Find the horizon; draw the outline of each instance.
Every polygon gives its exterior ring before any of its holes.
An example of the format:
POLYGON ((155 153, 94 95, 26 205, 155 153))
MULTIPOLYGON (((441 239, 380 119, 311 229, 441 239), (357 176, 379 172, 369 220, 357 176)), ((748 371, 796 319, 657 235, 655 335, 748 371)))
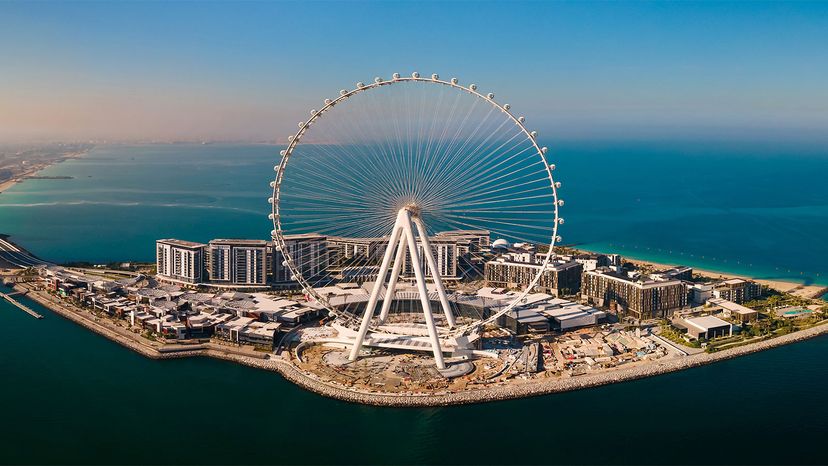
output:
POLYGON ((10 66, 0 76, 0 143, 72 141, 217 141, 282 143, 310 108, 359 81, 416 71, 473 82, 508 102, 546 138, 554 140, 631 140, 642 139, 760 140, 823 143, 828 132, 828 91, 823 81, 828 65, 821 45, 828 42, 828 3, 800 2, 774 3, 733 2, 631 3, 542 3, 276 2, 157 3, 153 2, 0 2, 0 50, 10 66), (411 24, 430 24, 431 30, 411 30, 411 24))

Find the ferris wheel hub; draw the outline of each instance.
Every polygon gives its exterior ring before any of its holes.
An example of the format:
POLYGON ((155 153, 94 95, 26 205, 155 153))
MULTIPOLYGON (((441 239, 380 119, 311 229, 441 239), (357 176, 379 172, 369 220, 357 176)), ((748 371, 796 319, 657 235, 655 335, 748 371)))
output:
POLYGON ((413 217, 420 217, 421 209, 419 205, 413 202, 412 202, 405 205, 398 213, 406 212, 413 217))
MULTIPOLYGON (((385 325, 397 281, 409 282, 413 271, 420 303, 434 326, 429 300, 436 288, 451 336, 461 337, 499 319, 522 301, 544 275, 538 271, 519 299, 458 327, 447 301, 441 275, 453 280, 480 275, 479 267, 458 267, 457 258, 462 254, 443 237, 429 239, 426 223, 435 231, 449 231, 455 236, 467 230, 472 236, 482 233, 521 242, 549 243, 542 269, 552 260, 555 243, 560 243, 558 209, 564 203, 556 196, 561 184, 553 179, 554 164, 547 159, 548 149, 539 145, 536 132, 526 129, 526 118, 512 113, 510 105, 496 102, 493 93, 480 92, 475 84, 461 85, 455 77, 445 81, 435 74, 414 73, 406 76, 395 72, 389 80, 375 78, 342 90, 302 122, 297 132, 288 136, 288 147, 280 151, 281 161, 276 165, 270 201, 274 243, 285 259, 281 264, 310 297, 350 324, 362 320, 350 357, 355 360, 366 333, 385 325), (365 312, 361 311, 362 302, 341 304, 324 291, 327 284, 370 279, 376 269, 377 277, 365 312), (317 238, 329 237, 327 247, 317 238)), ((438 366, 443 365, 437 330, 428 331, 438 366)), ((462 256, 487 253, 483 242, 463 249, 462 256)))

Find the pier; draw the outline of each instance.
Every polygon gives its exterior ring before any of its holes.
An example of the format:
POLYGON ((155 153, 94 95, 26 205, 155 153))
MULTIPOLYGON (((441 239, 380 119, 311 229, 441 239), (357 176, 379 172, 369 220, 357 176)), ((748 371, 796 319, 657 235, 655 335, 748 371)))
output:
POLYGON ((13 293, 7 294, 0 291, 0 298, 4 299, 15 306, 37 319, 43 319, 43 316, 13 298, 13 296, 18 295, 22 295, 26 293, 18 291, 13 293))

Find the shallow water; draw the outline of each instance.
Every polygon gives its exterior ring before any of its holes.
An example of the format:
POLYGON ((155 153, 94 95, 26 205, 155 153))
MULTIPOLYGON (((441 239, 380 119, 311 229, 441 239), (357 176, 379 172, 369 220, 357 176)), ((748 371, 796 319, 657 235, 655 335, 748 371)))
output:
MULTIPOLYGON (((697 267, 772 279, 789 279, 828 284, 825 264, 828 260, 828 187, 823 180, 828 168, 828 148, 788 145, 724 144, 674 141, 653 143, 581 143, 549 144, 565 204, 561 212, 567 221, 560 231, 565 243, 657 261, 682 263, 697 267)), ((84 157, 48 168, 42 175, 75 177, 67 180, 28 180, 0 194, 0 230, 44 258, 56 261, 154 260, 154 240, 168 236, 201 241, 219 237, 267 238, 271 229, 266 201, 279 147, 260 145, 148 145, 99 147, 84 157)))
MULTIPOLYGON (((0 365, 3 414, 0 424, 0 463, 466 463, 825 463, 821 443, 828 431, 828 403, 821 401, 828 371, 828 336, 683 372, 577 392, 474 406, 425 409, 374 408, 331 400, 301 390, 275 374, 210 359, 155 361, 146 359, 22 299, 47 316, 38 321, 0 300, 0 365)), ((564 186, 564 241, 635 256, 770 278, 803 278, 825 284, 828 190, 823 183, 828 156, 823 150, 785 147, 720 146, 680 142, 651 144, 551 144, 564 186)), ((87 156, 49 168, 41 174, 75 176, 70 180, 29 180, 0 195, 0 229, 43 258, 58 261, 152 260, 156 238, 173 237, 202 241, 217 237, 266 237, 271 227, 267 215, 268 184, 278 146, 174 146, 100 147, 87 156)))

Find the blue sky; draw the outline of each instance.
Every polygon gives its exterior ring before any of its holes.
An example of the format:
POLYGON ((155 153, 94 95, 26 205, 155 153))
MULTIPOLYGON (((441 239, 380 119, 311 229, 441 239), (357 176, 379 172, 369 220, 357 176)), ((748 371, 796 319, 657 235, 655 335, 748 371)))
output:
POLYGON ((599 2, 147 2, 0 2, 0 139, 49 138, 171 139, 206 138, 265 140, 282 137, 319 101, 358 81, 416 71, 471 81, 509 101, 545 135, 560 138, 776 137, 781 138, 817 138, 828 130, 828 2, 599 2))

